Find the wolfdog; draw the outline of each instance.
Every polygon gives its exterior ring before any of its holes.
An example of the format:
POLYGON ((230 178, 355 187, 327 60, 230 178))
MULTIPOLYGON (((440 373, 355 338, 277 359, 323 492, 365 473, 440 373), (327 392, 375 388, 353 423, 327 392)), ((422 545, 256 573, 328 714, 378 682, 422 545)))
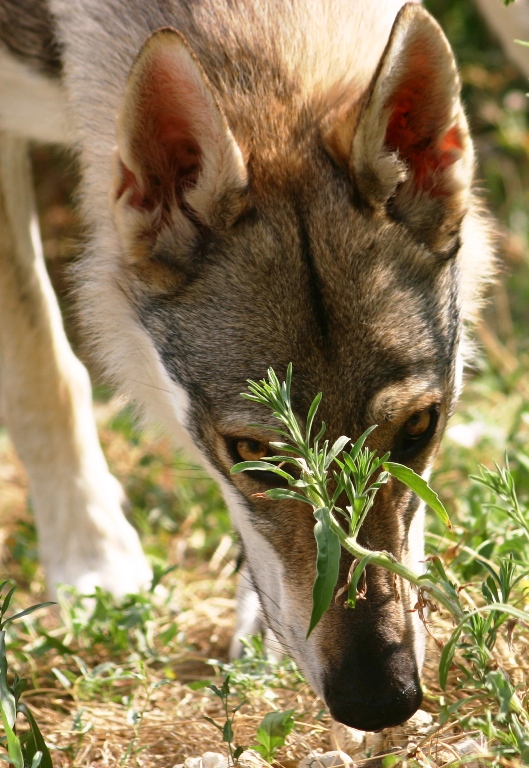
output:
MULTIPOLYGON (((390 574, 369 565, 366 598, 353 611, 334 604, 306 641, 315 568, 314 520, 303 504, 265 499, 260 493, 276 481, 260 473, 229 476, 232 464, 268 454, 273 416, 239 397, 248 378, 259 379, 271 365, 280 376, 294 363, 294 408, 302 420, 315 393, 324 391, 322 411, 329 439, 345 433, 353 438, 378 423, 369 445, 427 474, 460 388, 466 321, 471 320, 491 264, 488 228, 472 190, 473 154, 453 54, 439 26, 419 4, 389 0, 0 0, 0 254, 2 390, 4 416, 29 475, 43 562, 50 587, 65 581, 85 590, 99 584, 121 595, 148 581, 150 572, 135 532, 122 515, 123 491, 109 472, 96 438, 87 373, 69 349, 43 265, 26 152, 28 140, 68 143, 78 152, 82 172, 81 207, 90 235, 76 274, 80 313, 86 337, 116 385, 140 404, 147 415, 197 454, 221 485, 244 549, 246 583, 239 612, 239 632, 253 628, 261 618, 296 661, 337 720, 360 729, 374 730, 404 722, 420 706, 424 629, 413 608, 417 597, 402 583, 398 602, 390 574)), ((415 496, 393 481, 381 490, 361 532, 364 546, 388 550, 415 569, 422 569, 424 511, 415 496)), ((346 582, 350 561, 343 555, 340 582, 346 582)))

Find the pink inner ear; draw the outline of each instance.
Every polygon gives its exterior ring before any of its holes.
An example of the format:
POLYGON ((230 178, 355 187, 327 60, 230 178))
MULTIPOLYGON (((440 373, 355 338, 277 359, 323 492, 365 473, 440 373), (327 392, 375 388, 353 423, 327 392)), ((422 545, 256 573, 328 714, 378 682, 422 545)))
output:
POLYGON ((118 200, 127 192, 131 189, 131 194, 127 203, 131 206, 138 209, 144 207, 144 198, 134 174, 129 168, 128 169, 120 158, 119 160, 119 168, 121 176, 120 183, 116 193, 116 199, 118 200))
POLYGON ((397 152, 413 170, 414 174, 413 182, 416 187, 436 196, 442 196, 449 193, 445 186, 442 172, 456 162, 463 147, 460 132, 456 124, 442 135, 440 127, 445 125, 450 104, 448 95, 443 98, 436 73, 432 69, 431 63, 423 53, 417 53, 409 58, 408 66, 413 73, 400 84, 389 103, 391 114, 386 131, 385 142, 388 149, 397 152))
POLYGON ((188 73, 183 71, 172 58, 156 54, 145 65, 138 83, 132 108, 132 119, 128 126, 131 153, 138 171, 138 177, 129 169, 122 164, 122 180, 117 193, 118 199, 128 190, 133 190, 128 202, 134 207, 152 210, 159 207, 165 212, 173 205, 182 205, 185 191, 196 184, 200 173, 202 154, 199 139, 199 126, 208 107, 198 84, 191 81, 188 73))

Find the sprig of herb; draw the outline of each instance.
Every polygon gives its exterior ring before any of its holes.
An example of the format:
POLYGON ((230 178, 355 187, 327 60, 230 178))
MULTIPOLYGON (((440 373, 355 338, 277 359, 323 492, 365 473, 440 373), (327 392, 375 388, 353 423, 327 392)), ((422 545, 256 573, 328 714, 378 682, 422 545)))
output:
MULTIPOLYGON (((264 460, 238 463, 231 470, 233 474, 249 470, 273 472, 288 483, 289 488, 278 488, 265 491, 269 498, 301 501, 312 506, 315 519, 314 533, 317 545, 316 576, 313 589, 313 603, 307 638, 330 605, 336 588, 342 547, 355 558, 348 586, 348 605, 353 608, 356 603, 356 592, 361 576, 368 564, 385 568, 412 584, 418 591, 419 603, 432 600, 445 606, 460 627, 472 616, 461 603, 457 590, 436 562, 426 573, 418 574, 398 561, 391 552, 368 550, 359 543, 358 534, 380 488, 392 476, 403 483, 432 508, 446 525, 450 525, 448 514, 437 495, 424 479, 409 467, 389 461, 389 453, 379 457, 364 444, 376 425, 367 429, 348 451, 344 450, 351 438, 342 435, 331 445, 324 437, 326 426, 324 422, 315 437, 311 438, 314 421, 322 396, 320 392, 313 400, 303 429, 293 411, 291 400, 292 368, 290 363, 284 383, 280 381, 272 368, 268 369, 268 380, 249 381, 248 392, 242 393, 243 398, 270 408, 283 427, 275 430, 282 440, 269 443, 279 453, 264 460), (344 507, 338 506, 338 500, 344 491, 349 503, 344 507), (295 475, 284 468, 289 465, 295 468, 295 475), (338 516, 346 520, 346 531, 341 524, 338 516)), ((475 614, 499 611, 526 622, 527 614, 511 605, 496 602, 476 609, 475 614)))

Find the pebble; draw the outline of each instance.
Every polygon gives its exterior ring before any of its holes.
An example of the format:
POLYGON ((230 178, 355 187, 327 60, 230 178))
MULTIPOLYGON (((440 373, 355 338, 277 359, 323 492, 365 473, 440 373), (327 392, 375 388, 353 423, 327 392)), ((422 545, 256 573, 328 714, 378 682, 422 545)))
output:
POLYGON ((223 755, 219 753, 213 752, 205 752, 202 757, 202 768, 227 768, 228 764, 228 759, 223 755))
POLYGON ((455 754, 462 758, 466 768, 484 768, 489 764, 479 758, 484 757, 489 753, 486 747, 485 739, 480 743, 474 739, 468 738, 464 738, 456 743, 452 742, 449 749, 441 744, 438 750, 434 750, 432 754, 440 765, 454 762, 455 754), (471 755, 477 758, 471 761, 465 760, 471 755))
POLYGON ((185 759, 184 764, 183 763, 184 768, 202 768, 202 758, 200 757, 193 757, 185 759))
POLYGON ((341 750, 347 754, 352 755, 365 750, 364 746, 366 733, 362 731, 349 727, 339 722, 333 721, 330 730, 330 737, 331 745, 337 750, 341 750))
POLYGON ((341 767, 348 768, 353 765, 353 762, 349 755, 338 749, 324 753, 310 752, 308 756, 302 759, 298 764, 298 768, 339 768, 341 767))
POLYGON ((270 768, 269 764, 256 750, 248 749, 243 752, 239 758, 238 763, 239 768, 270 768))
MULTIPOLYGON (((227 756, 216 752, 206 752, 200 757, 191 757, 186 759, 183 764, 174 765, 172 768, 229 768, 229 761, 227 756)), ((238 768, 270 768, 270 766, 259 753, 254 750, 249 749, 244 751, 237 761, 238 768)), ((324 766, 324 768, 330 768, 330 766, 324 766)))

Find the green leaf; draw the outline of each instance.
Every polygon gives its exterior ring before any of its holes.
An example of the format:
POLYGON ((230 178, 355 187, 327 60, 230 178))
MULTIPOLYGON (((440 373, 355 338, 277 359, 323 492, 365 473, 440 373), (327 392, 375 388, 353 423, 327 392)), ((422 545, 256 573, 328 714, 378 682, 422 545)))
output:
POLYGON ((311 504, 310 500, 304 496, 300 494, 293 491, 286 489, 276 488, 265 491, 265 495, 270 498, 274 500, 294 500, 306 503, 311 504))
MULTIPOLYGON (((298 454, 300 449, 289 443, 281 441, 270 441, 269 444, 272 448, 282 451, 291 452, 289 453, 298 454)), ((282 457, 286 460, 292 460, 292 457, 288 456, 286 457, 282 457)), ((274 459, 277 459, 277 456, 274 456, 274 459)))
POLYGON ((453 632, 451 636, 442 649, 441 656, 439 663, 439 680, 442 690, 446 690, 448 674, 454 657, 460 635, 463 628, 463 624, 460 624, 453 632))
POLYGON ((335 458, 342 452, 345 446, 350 442, 350 438, 346 436, 341 436, 336 440, 328 454, 325 461, 324 468, 327 470, 330 465, 335 458))
POLYGON ((33 762, 37 754, 41 752, 41 758, 38 764, 42 768, 53 768, 50 752, 47 746, 37 723, 33 715, 25 703, 20 703, 17 710, 23 714, 29 722, 32 738, 27 741, 25 745, 25 751, 27 759, 26 762, 33 762))
MULTIPOLYGON (((9 591, 3 599, 0 609, 1 618, 3 619, 3 617, 8 608, 13 595, 17 588, 15 584, 9 591)), ((4 621, 0 623, 0 629, 2 629, 8 621, 4 621)))
POLYGON ((29 681, 25 678, 20 678, 15 673, 13 684, 11 688, 14 695, 15 701, 16 706, 22 694, 26 689, 29 681))
POLYGON ((9 719, 4 709, 2 701, 0 699, 0 714, 2 721, 7 741, 8 753, 12 764, 17 768, 24 768, 24 763, 20 740, 15 734, 9 719))
POLYGON ((224 699, 224 695, 222 691, 215 684, 211 684, 207 686, 214 694, 222 700, 224 699))
POLYGON ((228 673, 224 679, 221 689, 222 695, 223 700, 226 700, 230 692, 230 676, 228 673))
POLYGON ((378 425, 373 425, 366 430, 354 444, 351 451, 348 455, 353 463, 363 447, 366 440, 369 435, 376 429, 378 425))
POLYGON ((294 727, 294 721, 293 714, 295 710, 291 709, 283 712, 280 711, 267 713, 258 728, 256 736, 259 744, 253 747, 257 751, 269 762, 273 759, 277 749, 283 746, 287 737, 294 727))
POLYGON ((234 734, 232 724, 230 720, 226 720, 223 727, 222 732, 223 741, 230 744, 233 742, 234 734))
POLYGON ((316 447, 318 442, 325 433, 326 429, 326 423, 324 422, 323 421, 320 429, 313 441, 313 444, 316 449, 316 447))
POLYGON ((402 757, 395 755, 388 755, 382 758, 382 768, 393 768, 396 766, 402 765, 402 757))
POLYGON ((217 723, 210 717, 205 715, 203 715, 203 718, 208 722, 214 726, 220 731, 222 732, 223 730, 222 726, 221 726, 217 723))
POLYGON ((48 601, 42 603, 36 604, 10 617, 4 621, 4 626, 8 623, 28 615, 41 608, 46 607, 58 604, 53 601, 48 601))
POLYGON ((314 515, 317 521, 314 527, 314 533, 317 545, 316 578, 313 587, 313 602, 311 616, 306 638, 308 638, 330 604, 338 578, 341 549, 340 541, 337 535, 331 528, 331 516, 328 508, 324 507, 314 511, 314 515))
POLYGON ((313 421, 322 398, 322 391, 316 395, 309 409, 306 424, 306 437, 307 443, 310 439, 310 434, 312 429, 313 421))
MULTIPOLYGON (((288 404, 290 401, 290 397, 292 377, 293 367, 292 363, 290 362, 287 367, 286 377, 285 384, 285 400, 288 404)), ((279 383, 277 377, 271 367, 268 372, 269 374, 269 379, 273 380, 271 375, 272 373, 278 385, 279 383)))
POLYGON ((0 705, 10 727, 13 728, 16 718, 16 706, 14 696, 8 684, 7 677, 7 663, 5 643, 5 631, 0 631, 0 705))
POLYGON ((38 633, 42 641, 39 645, 33 648, 33 653, 38 656, 40 656, 50 649, 54 649, 64 656, 72 655, 76 652, 56 638, 43 631, 40 627, 38 633))
POLYGON ((374 555, 374 553, 365 556, 359 561, 354 570, 349 587, 348 594, 348 603, 349 607, 354 608, 356 607, 357 593, 358 583, 365 569, 374 555))
POLYGON ((451 529, 451 523, 447 512, 436 493, 421 476, 416 473, 409 467, 392 462, 384 462, 382 465, 385 470, 408 487, 434 511, 448 528, 451 529))
POLYGON ((245 471, 266 471, 274 473, 288 481, 293 481, 294 479, 291 475, 270 462, 260 461, 246 461, 236 464, 231 467, 230 474, 236 474, 245 471))
POLYGON ((72 683, 68 676, 59 669, 53 666, 51 670, 61 684, 66 690, 72 687, 72 683))
POLYGON ((191 690, 196 691, 201 690, 205 688, 209 688, 211 684, 210 680, 197 680, 186 684, 191 690))
POLYGON ((428 558, 428 562, 432 569, 436 571, 438 576, 442 581, 444 583, 448 584, 450 583, 449 579, 442 562, 440 558, 436 555, 432 556, 433 557, 428 558))
POLYGON ((231 710, 232 714, 234 714, 238 712, 247 702, 247 699, 244 699, 236 706, 231 710))

